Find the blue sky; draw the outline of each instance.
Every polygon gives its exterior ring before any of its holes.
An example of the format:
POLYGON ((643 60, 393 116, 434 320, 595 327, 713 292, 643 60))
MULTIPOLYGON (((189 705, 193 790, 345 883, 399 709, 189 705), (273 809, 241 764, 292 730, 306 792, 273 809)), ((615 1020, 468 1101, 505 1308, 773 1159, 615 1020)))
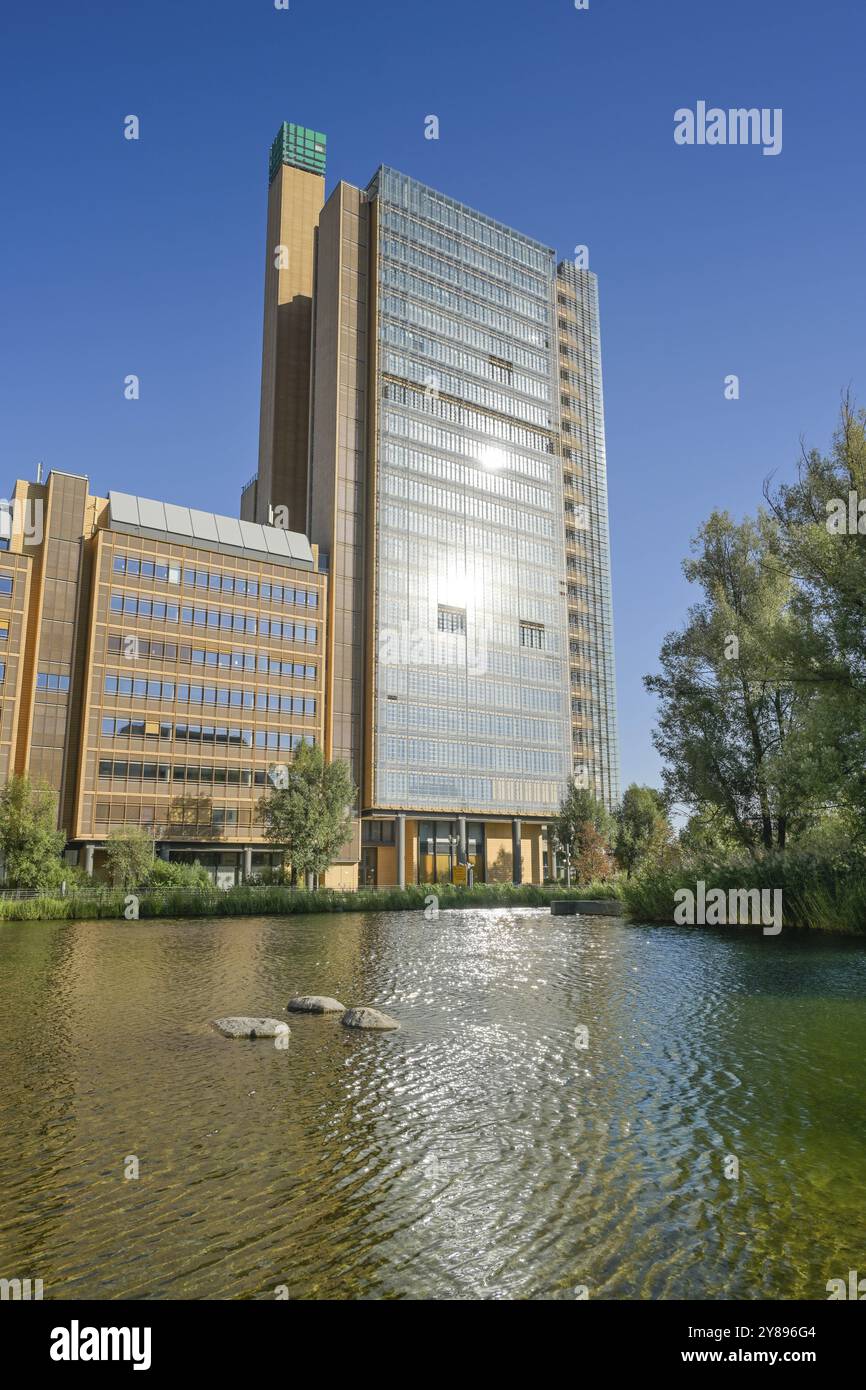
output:
POLYGON ((679 570, 691 536, 713 506, 741 515, 758 505, 765 475, 791 473, 801 438, 823 447, 830 440, 842 388, 848 385, 866 402, 866 277, 864 273, 866 84, 862 80, 866 9, 847 0, 594 0, 580 13, 571 0, 444 0, 428 4, 292 0, 287 12, 264 0, 5 5, 0 90, 2 142, 0 452, 6 483, 45 467, 88 474, 97 493, 115 487, 236 513, 240 487, 256 468, 264 223, 269 143, 284 117, 328 133, 328 189, 340 177, 360 184, 386 162, 556 247, 564 255, 585 242, 600 281, 623 779, 658 782, 658 763, 650 742, 653 706, 640 681, 655 665, 662 634, 681 621, 690 595, 679 570), (782 107, 784 148, 776 158, 751 147, 679 147, 673 142, 674 110, 701 100, 722 107, 782 107), (123 119, 132 112, 141 118, 141 140, 123 140, 123 119), (729 372, 740 377, 741 399, 725 401, 722 382, 729 372), (123 400, 126 373, 141 377, 140 401, 123 400), (423 139, 427 114, 440 117, 439 142, 423 139))

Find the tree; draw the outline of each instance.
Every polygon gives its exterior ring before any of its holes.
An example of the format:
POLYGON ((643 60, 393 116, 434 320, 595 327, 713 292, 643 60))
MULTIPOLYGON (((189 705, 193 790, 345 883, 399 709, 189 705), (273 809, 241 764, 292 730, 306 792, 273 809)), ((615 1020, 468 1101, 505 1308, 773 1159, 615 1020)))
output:
POLYGON ((646 687, 659 698, 659 716, 654 742, 665 761, 664 786, 668 802, 716 809, 734 830, 739 843, 752 851, 785 847, 787 836, 814 819, 816 798, 809 786, 810 741, 807 733, 809 710, 829 658, 796 610, 794 582, 781 561, 779 527, 766 513, 737 525, 727 513, 713 513, 691 545, 696 557, 683 563, 685 577, 702 589, 702 599, 690 609, 685 627, 665 637, 660 656, 662 673, 644 678, 646 687))
POLYGON ((573 861, 577 882, 583 884, 607 880, 611 874, 611 862, 607 841, 592 823, 586 822, 580 829, 577 840, 577 852, 573 861))
POLYGON ((147 881, 154 861, 154 844, 150 834, 137 826, 127 826, 112 832, 106 843, 106 857, 109 871, 114 887, 128 889, 144 885, 147 881))
POLYGON ((612 826, 611 819, 602 802, 597 799, 591 791, 571 784, 562 801, 558 817, 552 828, 554 841, 557 848, 567 853, 570 866, 576 871, 579 881, 586 882, 609 876, 610 867, 607 850, 610 840, 612 826))
POLYGON ((717 856, 725 856, 742 846, 729 817, 718 806, 699 806, 679 832, 677 844, 685 854, 705 859, 717 856))
POLYGON ((320 746, 301 743, 286 771, 286 785, 278 787, 270 786, 259 802, 259 814, 266 838, 282 851, 292 870, 293 880, 300 876, 324 873, 348 838, 356 790, 352 783, 349 766, 342 759, 327 763, 320 746))
POLYGON ((614 816, 616 827, 614 858, 629 878, 640 868, 661 858, 665 850, 671 843, 672 833, 664 799, 660 792, 648 787, 632 784, 626 790, 614 816))
POLYGON ((65 833, 57 829, 57 800, 52 788, 21 775, 12 777, 0 793, 0 850, 4 859, 6 882, 13 888, 26 891, 43 892, 58 888, 62 878, 61 856, 66 843, 65 833))
POLYGON ((792 608, 803 630, 810 635, 814 697, 804 718, 802 784, 813 803, 846 816, 857 839, 866 840, 866 415, 846 392, 829 456, 802 449, 796 482, 772 490, 767 482, 764 492, 779 530, 779 559, 794 588, 792 608))

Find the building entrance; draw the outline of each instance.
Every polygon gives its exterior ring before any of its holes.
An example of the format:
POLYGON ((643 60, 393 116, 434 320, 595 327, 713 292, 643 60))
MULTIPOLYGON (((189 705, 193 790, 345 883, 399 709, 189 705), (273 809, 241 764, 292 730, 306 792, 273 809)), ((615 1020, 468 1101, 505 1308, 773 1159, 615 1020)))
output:
MULTIPOLYGON (((444 883, 453 881, 453 869, 459 862, 459 823, 455 820, 423 821, 419 823, 418 862, 418 882, 423 883, 444 883)), ((467 864, 473 867, 475 883, 485 882, 484 839, 484 828, 481 822, 467 822, 466 829, 467 864)))

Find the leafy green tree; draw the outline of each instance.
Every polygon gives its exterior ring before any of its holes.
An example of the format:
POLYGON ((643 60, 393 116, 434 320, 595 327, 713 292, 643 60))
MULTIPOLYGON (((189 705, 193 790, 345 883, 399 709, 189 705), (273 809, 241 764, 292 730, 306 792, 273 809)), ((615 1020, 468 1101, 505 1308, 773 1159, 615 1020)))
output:
POLYGON ((801 784, 812 803, 844 815, 856 839, 866 840, 866 414, 845 394, 829 456, 814 450, 802 452, 796 482, 764 491, 779 529, 779 559, 795 591, 791 607, 811 646, 809 668, 814 694, 803 723, 801 784))
POLYGON ((781 561, 778 523, 765 513, 737 525, 728 514, 715 512, 703 526, 692 546, 695 556, 683 565, 686 578, 703 592, 700 601, 690 608, 684 628, 665 637, 660 656, 661 673, 644 678, 647 689, 658 697, 659 716, 654 741, 665 762, 664 787, 668 803, 715 809, 734 830, 740 844, 752 850, 784 849, 788 834, 807 824, 816 815, 816 796, 809 784, 810 741, 807 733, 809 712, 826 659, 796 608, 795 584, 781 561))
POLYGON ((65 833, 57 829, 57 798, 52 789, 43 783, 33 782, 25 775, 11 777, 0 793, 0 850, 3 856, 6 882, 16 890, 46 892, 58 887, 63 875, 61 856, 66 843, 65 833))
POLYGON ((143 886, 147 883, 154 861, 154 843, 150 833, 138 827, 128 826, 113 831, 106 842, 106 856, 109 873, 114 887, 126 889, 143 886))
POLYGON ((646 865, 658 862, 672 841, 672 829, 668 818, 665 800, 660 792, 649 787, 632 784, 626 790, 614 816, 616 828, 614 846, 614 856, 618 865, 628 877, 646 865))
POLYGON ((691 815, 679 833, 677 844, 686 855, 704 858, 724 857, 742 846, 734 826, 724 812, 717 806, 701 806, 691 815))
POLYGON ((590 790, 570 784, 560 806, 559 814, 552 827, 554 845, 561 852, 567 854, 569 863, 580 881, 587 882, 608 876, 610 868, 607 852, 612 832, 612 821, 605 807, 590 790))
POLYGON ((282 849, 294 877, 324 873, 348 838, 356 793, 347 763, 339 759, 327 764, 320 746, 301 743, 287 769, 286 786, 270 786, 259 802, 259 814, 266 838, 277 848, 282 849))

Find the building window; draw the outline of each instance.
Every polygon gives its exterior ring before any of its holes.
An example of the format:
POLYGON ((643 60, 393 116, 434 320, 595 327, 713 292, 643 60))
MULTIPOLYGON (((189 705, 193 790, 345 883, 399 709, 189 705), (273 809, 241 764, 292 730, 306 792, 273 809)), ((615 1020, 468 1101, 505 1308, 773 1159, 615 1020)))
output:
POLYGON ((520 642, 522 646, 537 649, 542 649, 544 629, 543 625, 534 623, 521 622, 520 627, 520 642))
POLYGON ((465 634, 466 630, 466 616, 465 609, 448 608, 440 605, 438 609, 438 630, 441 632, 465 634))
POLYGON ((68 675, 59 675, 51 673, 40 672, 37 674, 36 687, 39 690, 46 690, 54 692, 68 692, 70 683, 70 679, 68 675))
POLYGON ((364 821, 363 826, 363 841, 367 844, 393 844, 395 827, 392 819, 383 821, 364 821))
POLYGON ((11 576, 7 575, 0 575, 0 595, 11 595, 13 588, 13 581, 11 576))

